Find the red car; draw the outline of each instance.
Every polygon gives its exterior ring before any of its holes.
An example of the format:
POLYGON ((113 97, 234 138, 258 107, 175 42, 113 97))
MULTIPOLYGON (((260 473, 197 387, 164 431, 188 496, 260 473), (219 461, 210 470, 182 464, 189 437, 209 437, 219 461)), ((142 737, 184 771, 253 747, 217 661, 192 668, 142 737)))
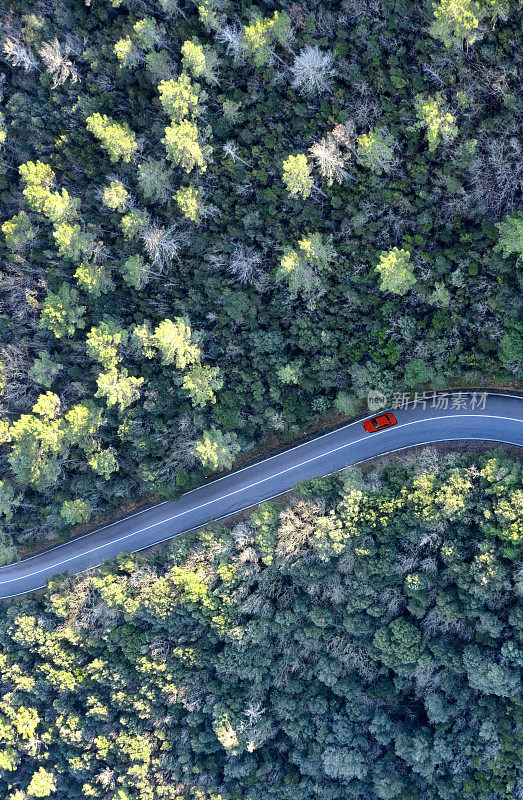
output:
POLYGON ((379 416, 367 420, 362 423, 366 432, 370 433, 385 429, 397 424, 397 421, 394 415, 390 413, 386 413, 379 416))

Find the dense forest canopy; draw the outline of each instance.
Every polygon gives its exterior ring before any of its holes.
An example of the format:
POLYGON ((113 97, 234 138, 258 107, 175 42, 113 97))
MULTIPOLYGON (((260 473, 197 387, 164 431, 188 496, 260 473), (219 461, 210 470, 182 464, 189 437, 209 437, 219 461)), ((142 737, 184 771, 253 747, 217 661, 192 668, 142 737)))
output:
POLYGON ((523 487, 521 466, 504 452, 439 456, 429 448, 418 456, 362 472, 355 468, 338 477, 304 483, 287 503, 266 503, 233 524, 217 524, 179 538, 153 556, 122 555, 89 574, 54 579, 43 595, 0 606, 0 795, 7 800, 98 798, 104 800, 498 800, 523 798, 521 775, 521 669, 523 665, 522 548, 523 487))
POLYGON ((1 352, 0 467, 1 561, 14 558, 17 546, 47 541, 133 498, 176 494, 232 462, 268 434, 295 435, 314 418, 335 411, 350 416, 370 389, 394 391, 522 379, 520 256, 523 250, 521 121, 522 3, 512 0, 438 0, 434 4, 404 0, 310 0, 293 3, 205 0, 0 0, 1 352))

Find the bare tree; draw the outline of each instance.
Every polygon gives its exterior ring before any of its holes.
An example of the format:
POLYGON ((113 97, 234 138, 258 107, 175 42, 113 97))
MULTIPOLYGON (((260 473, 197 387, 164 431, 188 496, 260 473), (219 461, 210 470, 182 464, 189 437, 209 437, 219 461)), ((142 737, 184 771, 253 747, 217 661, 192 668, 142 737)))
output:
POLYGON ((52 87, 55 88, 61 85, 69 78, 74 83, 79 80, 79 75, 76 68, 68 57, 72 49, 70 44, 61 45, 56 37, 52 42, 44 43, 38 52, 46 66, 47 72, 53 76, 53 82, 52 87))
POLYGON ((329 136, 313 144, 309 149, 309 151, 319 170, 321 175, 327 179, 329 186, 336 180, 340 184, 349 178, 349 173, 345 168, 345 164, 347 157, 342 151, 333 137, 329 136))
POLYGON ((296 57, 292 66, 291 71, 293 75, 292 86, 302 91, 306 94, 316 94, 326 91, 330 93, 331 91, 329 80, 334 75, 333 59, 330 53, 323 52, 318 48, 314 46, 308 46, 296 57))
POLYGON ((26 73, 36 69, 38 62, 36 57, 31 49, 22 44, 20 39, 13 37, 7 37, 3 44, 2 50, 4 59, 12 66, 17 67, 22 67, 26 73))
POLYGON ((173 226, 166 228, 156 223, 145 228, 141 234, 145 249, 153 265, 161 269, 165 268, 179 253, 182 248, 187 242, 187 236, 179 231, 173 226))

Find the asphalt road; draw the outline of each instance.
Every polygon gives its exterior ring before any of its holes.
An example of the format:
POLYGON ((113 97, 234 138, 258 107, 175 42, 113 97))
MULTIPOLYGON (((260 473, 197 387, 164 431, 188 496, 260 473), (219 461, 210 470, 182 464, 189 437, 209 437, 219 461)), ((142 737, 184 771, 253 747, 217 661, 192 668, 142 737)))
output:
POLYGON ((445 441, 480 440, 523 446, 523 397, 491 393, 460 393, 422 403, 410 404, 405 408, 392 411, 399 422, 395 427, 369 434, 364 431, 361 419, 208 483, 185 494, 176 502, 164 502, 17 563, 0 568, 0 600, 42 588, 51 576, 65 571, 78 573, 98 565, 105 559, 124 551, 138 551, 182 533, 277 496, 291 489, 298 481, 328 474, 376 456, 418 445, 445 441))

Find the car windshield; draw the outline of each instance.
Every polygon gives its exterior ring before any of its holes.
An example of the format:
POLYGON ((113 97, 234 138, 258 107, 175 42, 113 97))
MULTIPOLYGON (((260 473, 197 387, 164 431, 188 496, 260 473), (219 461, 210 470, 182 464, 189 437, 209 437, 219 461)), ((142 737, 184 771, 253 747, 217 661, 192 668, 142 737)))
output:
POLYGON ((371 421, 371 422, 375 429, 379 428, 379 425, 376 418, 373 418, 371 421))

